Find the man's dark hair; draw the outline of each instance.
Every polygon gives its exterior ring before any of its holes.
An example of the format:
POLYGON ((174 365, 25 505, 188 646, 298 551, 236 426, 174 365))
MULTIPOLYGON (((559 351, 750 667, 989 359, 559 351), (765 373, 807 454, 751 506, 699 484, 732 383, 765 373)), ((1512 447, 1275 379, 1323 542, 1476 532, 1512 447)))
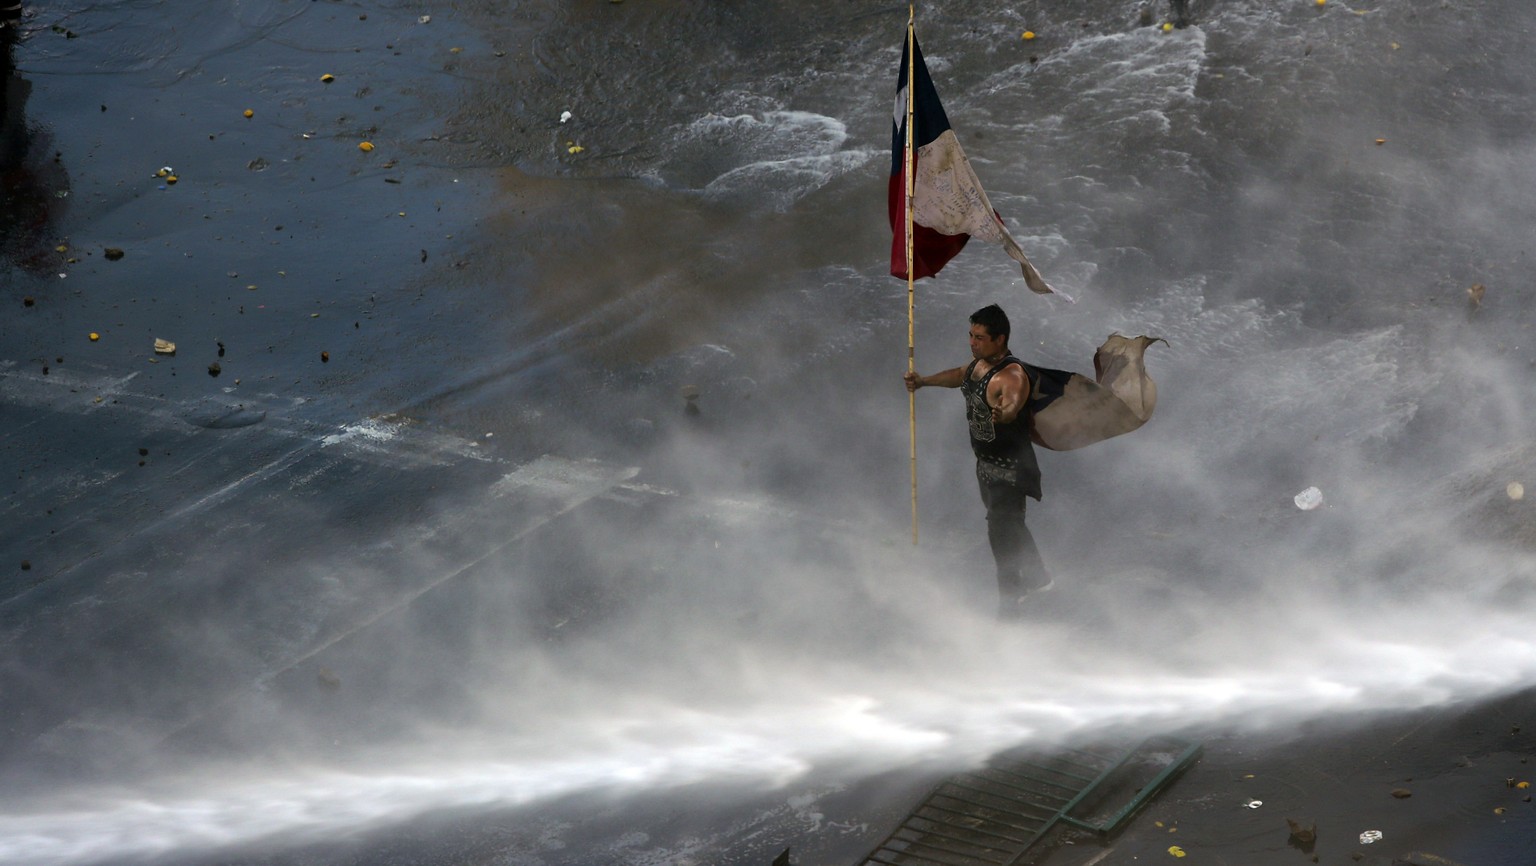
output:
POLYGON ((994 338, 1002 337, 1007 338, 1011 332, 1010 323, 1005 313, 999 305, 992 304, 978 310, 971 315, 969 320, 971 324, 980 325, 986 328, 990 336, 994 338))

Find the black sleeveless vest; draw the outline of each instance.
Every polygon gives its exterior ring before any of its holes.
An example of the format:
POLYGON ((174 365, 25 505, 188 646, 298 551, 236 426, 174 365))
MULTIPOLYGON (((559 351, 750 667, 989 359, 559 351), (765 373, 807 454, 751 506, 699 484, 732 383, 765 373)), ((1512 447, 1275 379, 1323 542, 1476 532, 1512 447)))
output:
POLYGON ((1038 500, 1041 496, 1041 475, 1030 437, 1030 421, 1037 402, 1034 398, 1039 394, 1038 378, 1033 370, 1014 356, 1007 355, 980 379, 973 379, 971 375, 978 361, 973 360, 965 369, 961 389, 966 402, 966 411, 972 448, 977 460, 978 477, 985 481, 1006 484, 1023 488, 1026 494, 1038 500), (994 423, 986 397, 987 386, 995 374, 1011 364, 1019 364, 1029 381, 1031 396, 1014 421, 1006 424, 994 423))

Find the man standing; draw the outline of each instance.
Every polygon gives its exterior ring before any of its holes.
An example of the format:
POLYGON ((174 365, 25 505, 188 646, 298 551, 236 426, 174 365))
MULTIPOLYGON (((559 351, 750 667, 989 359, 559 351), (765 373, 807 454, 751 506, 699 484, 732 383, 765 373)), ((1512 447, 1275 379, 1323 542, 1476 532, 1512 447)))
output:
POLYGON ((981 496, 986 509, 989 543, 995 559, 1000 597, 999 616, 1013 619, 1022 612, 1022 603, 1029 594, 1051 588, 1052 582, 1025 522, 1026 497, 1041 498, 1041 476, 1030 438, 1032 418, 1031 398, 1039 392, 1039 374, 1009 353, 1007 344, 1011 329, 1007 315, 994 303, 970 315, 969 343, 973 359, 968 365, 925 376, 909 371, 904 378, 909 392, 925 386, 960 388, 966 402, 966 412, 981 496))
POLYGON ((1188 27, 1190 23, 1189 12, 1189 5, 1188 0, 1170 0, 1171 10, 1174 21, 1174 26, 1181 29, 1188 27))

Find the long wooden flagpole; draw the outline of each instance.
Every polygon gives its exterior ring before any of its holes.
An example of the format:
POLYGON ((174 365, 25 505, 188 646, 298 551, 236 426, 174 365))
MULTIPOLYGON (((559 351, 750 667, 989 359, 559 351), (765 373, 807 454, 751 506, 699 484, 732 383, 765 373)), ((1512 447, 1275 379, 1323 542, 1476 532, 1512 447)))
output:
MULTIPOLYGON (((916 97, 915 68, 915 5, 909 5, 906 53, 908 57, 907 78, 904 166, 905 198, 905 240, 908 311, 908 373, 915 373, 915 300, 913 266, 913 243, 914 227, 913 204, 915 172, 913 145, 914 137, 914 102, 916 97)), ((915 547, 918 543, 917 469, 917 448, 915 410, 915 391, 909 391, 910 464, 911 468, 911 520, 912 542, 915 547)))

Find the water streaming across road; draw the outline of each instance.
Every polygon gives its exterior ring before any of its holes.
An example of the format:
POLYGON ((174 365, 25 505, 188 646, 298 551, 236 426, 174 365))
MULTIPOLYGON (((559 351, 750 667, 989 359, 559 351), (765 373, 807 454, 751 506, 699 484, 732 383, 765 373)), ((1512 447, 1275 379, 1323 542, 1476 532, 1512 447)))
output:
POLYGON ((508 862, 678 862, 689 857, 766 861, 752 827, 838 838, 857 850, 904 799, 871 795, 859 783, 903 767, 959 767, 1015 743, 1198 724, 1237 728, 1494 696, 1529 686, 1536 671, 1528 501, 1508 485, 1532 486, 1530 288, 1523 275, 1532 199, 1531 11, 1523 4, 1204 2, 1188 30, 1137 27, 1137 3, 924 3, 918 33, 950 117, 995 205, 1043 273, 1078 302, 1030 296, 1002 253, 976 244, 918 292, 918 366, 927 372, 964 361, 964 316, 994 300, 1014 315, 1014 351, 1047 366, 1083 370, 1111 331, 1165 337, 1147 358, 1162 395, 1153 423, 1127 439, 1043 459, 1047 497, 1030 515, 1061 595, 1019 630, 990 621, 990 576, 956 400, 918 395, 923 546, 912 551, 906 533, 905 286, 885 274, 886 125, 906 11, 880 2, 369 4, 267 2, 222 4, 30 3, 6 122, 28 142, 0 264, 8 313, 0 343, 7 532, 0 626, 6 743, 1 750, 0 863, 196 862, 348 842, 446 810, 548 809, 481 847, 508 862), (700 792, 783 792, 665 834, 652 810, 700 792), (1292 497, 1315 485, 1325 506, 1300 512, 1292 497), (176 357, 153 356, 155 336, 178 342, 176 357))

